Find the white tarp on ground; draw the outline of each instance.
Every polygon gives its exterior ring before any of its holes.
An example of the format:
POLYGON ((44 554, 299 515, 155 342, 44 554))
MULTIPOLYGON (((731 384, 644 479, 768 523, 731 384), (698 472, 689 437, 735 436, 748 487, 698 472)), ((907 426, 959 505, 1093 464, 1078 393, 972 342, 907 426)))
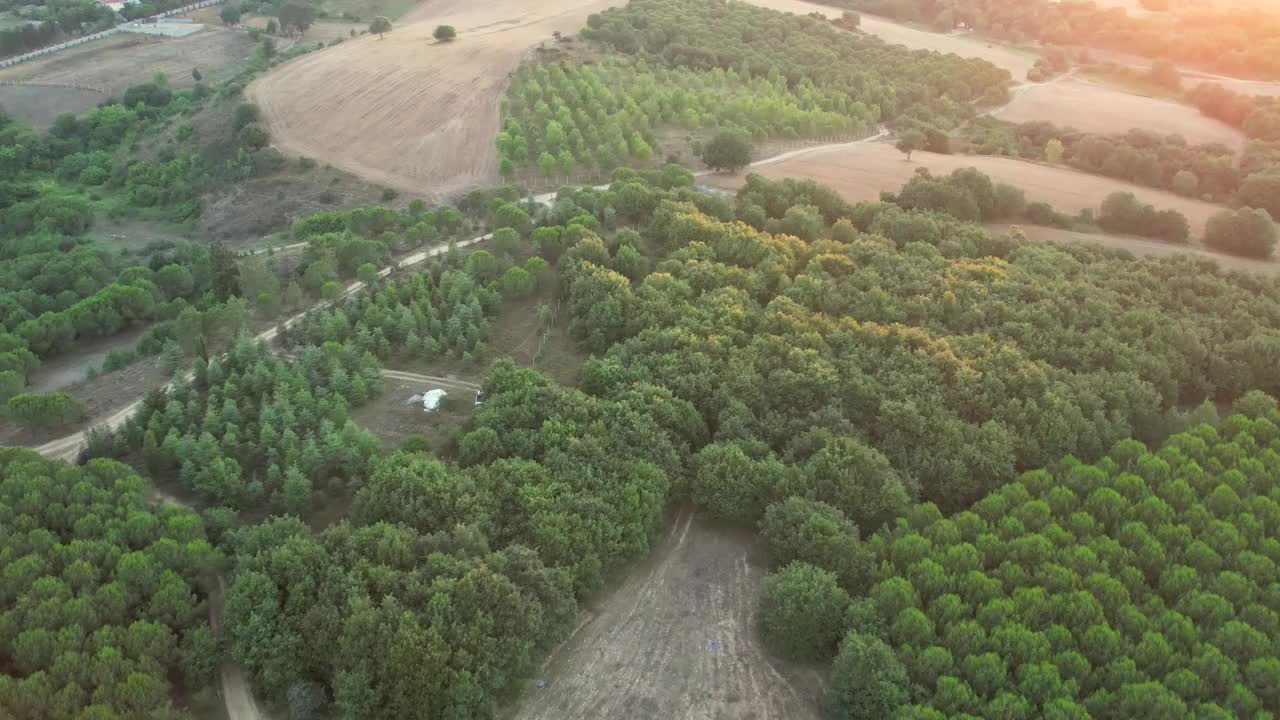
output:
POLYGON ((437 388, 429 391, 423 395, 423 403, 424 411, 430 412, 438 410, 442 401, 447 395, 447 391, 441 388, 437 388))

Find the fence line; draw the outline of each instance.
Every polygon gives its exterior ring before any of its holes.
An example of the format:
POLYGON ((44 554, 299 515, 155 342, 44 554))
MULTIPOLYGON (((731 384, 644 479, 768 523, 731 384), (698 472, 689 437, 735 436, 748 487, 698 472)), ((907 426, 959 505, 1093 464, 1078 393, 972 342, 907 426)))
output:
POLYGON ((143 24, 150 24, 164 18, 202 8, 223 3, 226 0, 202 0, 198 2, 143 18, 130 21, 107 30, 74 39, 2 60, 0 60, 0 69, 12 66, 47 55, 127 31, 132 27, 143 24))
POLYGON ((65 83, 34 81, 30 82, 24 81, 12 81, 0 80, 0 86, 15 87, 48 87, 74 89, 94 92, 100 94, 107 94, 106 90, 93 86, 83 85, 72 83, 65 83))

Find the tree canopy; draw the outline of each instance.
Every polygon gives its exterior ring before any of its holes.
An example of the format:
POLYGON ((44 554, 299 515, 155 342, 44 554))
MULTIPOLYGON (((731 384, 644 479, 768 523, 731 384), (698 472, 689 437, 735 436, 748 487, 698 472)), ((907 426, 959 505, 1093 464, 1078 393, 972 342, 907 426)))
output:
POLYGON ((199 517, 190 510, 169 506, 154 509, 146 503, 144 482, 131 468, 111 460, 95 460, 80 468, 47 460, 26 449, 1 449, 0 454, 0 659, 0 716, 73 720, 139 717, 186 718, 174 701, 177 685, 192 693, 214 681, 220 652, 207 620, 207 601, 222 559, 208 542, 199 517))

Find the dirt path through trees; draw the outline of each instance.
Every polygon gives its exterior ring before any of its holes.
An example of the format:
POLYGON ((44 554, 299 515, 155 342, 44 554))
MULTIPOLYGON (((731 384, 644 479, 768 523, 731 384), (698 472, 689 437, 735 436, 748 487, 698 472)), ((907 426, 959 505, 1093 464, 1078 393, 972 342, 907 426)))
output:
POLYGON ((678 515, 668 535, 650 558, 633 569, 619 587, 602 599, 575 634, 548 660, 544 677, 531 685, 514 717, 518 720, 598 720, 644 718, 791 720, 816 720, 823 716, 815 703, 814 676, 801 672, 798 679, 807 687, 796 688, 790 671, 776 666, 762 648, 755 630, 756 596, 767 570, 751 558, 751 533, 712 526, 687 509, 678 515))
MULTIPOLYGON (((88 430, 74 433, 33 448, 38 453, 49 458, 75 462, 86 445, 88 430)), ((124 424, 138 408, 143 401, 139 399, 102 417, 93 419, 89 427, 113 430, 124 424)), ((448 251, 449 245, 445 243, 406 256, 393 265, 382 269, 378 275, 385 276, 395 270, 412 266, 448 251)), ((284 327, 291 326, 312 309, 330 306, 331 301, 322 301, 284 321, 284 327)), ((278 331, 277 325, 255 336, 255 341, 269 343, 276 338, 278 331)), ((357 281, 350 284, 337 300, 342 300, 364 288, 364 283, 357 281)), ((455 245, 460 248, 469 246, 491 238, 491 233, 460 242, 455 245)))

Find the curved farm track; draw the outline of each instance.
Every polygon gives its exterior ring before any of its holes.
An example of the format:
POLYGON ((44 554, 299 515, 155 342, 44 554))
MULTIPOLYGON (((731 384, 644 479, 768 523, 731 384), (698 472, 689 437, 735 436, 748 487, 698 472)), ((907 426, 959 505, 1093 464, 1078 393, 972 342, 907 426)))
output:
POLYGON ((415 8, 385 37, 366 36, 290 61, 251 84, 246 93, 259 105, 276 145, 285 152, 325 162, 385 186, 436 198, 497 181, 497 159, 493 139, 499 128, 499 99, 509 76, 530 48, 551 40, 553 32, 576 33, 590 15, 616 3, 611 0, 495 0, 484 2, 428 1, 415 8), (438 44, 431 34, 440 23, 457 27, 458 40, 438 44))

